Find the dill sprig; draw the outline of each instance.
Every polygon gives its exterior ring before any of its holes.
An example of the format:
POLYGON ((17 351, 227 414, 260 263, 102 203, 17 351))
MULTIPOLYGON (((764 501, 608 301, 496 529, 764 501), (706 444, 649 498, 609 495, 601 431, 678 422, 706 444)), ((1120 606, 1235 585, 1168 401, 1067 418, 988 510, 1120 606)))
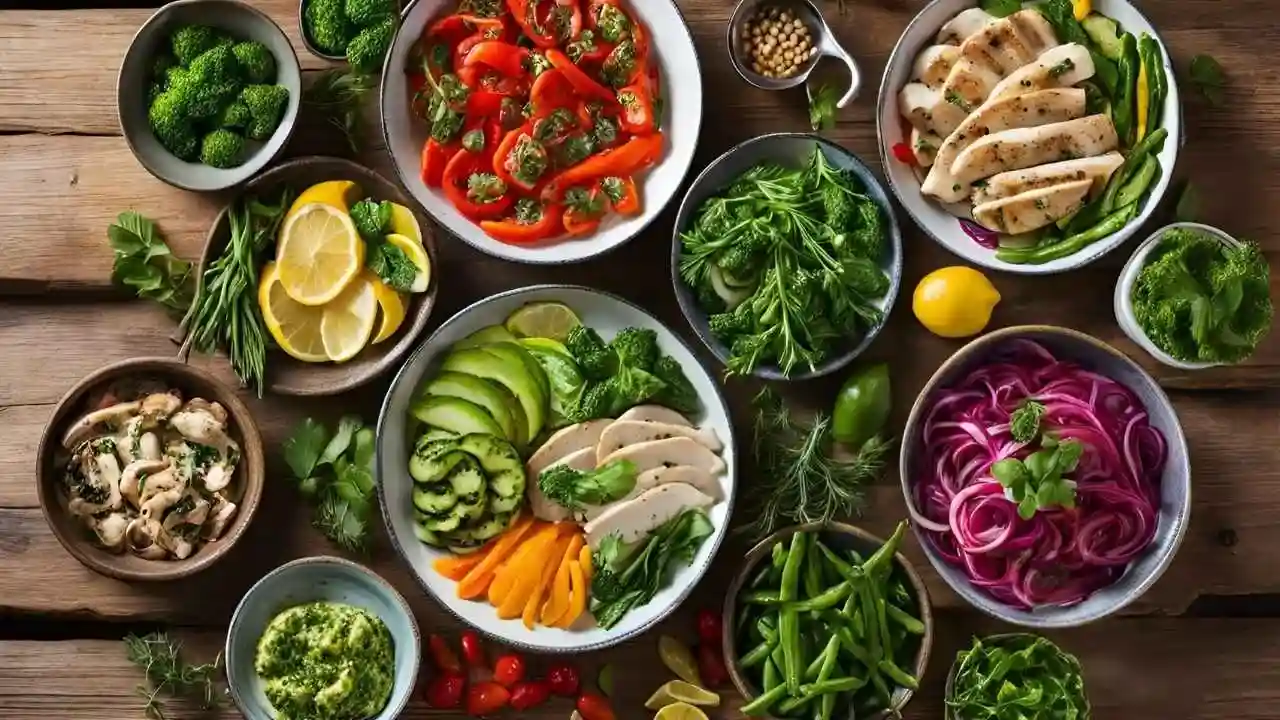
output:
POLYGON ((818 413, 810 423, 801 423, 794 418, 777 393, 766 387, 754 399, 754 458, 757 474, 764 484, 751 494, 760 499, 751 515, 756 519, 740 530, 758 539, 787 524, 831 521, 839 517, 860 513, 865 503, 865 486, 878 478, 883 471, 892 442, 878 435, 872 438, 852 458, 836 457, 830 415, 818 413))
POLYGON ((216 681, 222 655, 218 655, 212 663, 196 665, 186 664, 181 657, 181 642, 170 639, 166 633, 155 632, 141 637, 131 634, 124 638, 127 659, 144 670, 148 682, 137 686, 137 693, 145 699, 144 714, 154 720, 166 720, 164 706, 159 696, 163 694, 173 697, 183 697, 199 702, 202 709, 210 709, 218 704, 216 681))

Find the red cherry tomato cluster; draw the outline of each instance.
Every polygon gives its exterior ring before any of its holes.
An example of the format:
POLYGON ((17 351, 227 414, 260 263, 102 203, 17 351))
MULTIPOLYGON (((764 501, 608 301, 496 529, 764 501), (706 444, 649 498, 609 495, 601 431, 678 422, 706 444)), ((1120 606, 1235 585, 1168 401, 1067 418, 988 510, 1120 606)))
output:
POLYGON ((437 634, 431 634, 428 639, 428 650, 435 672, 425 689, 425 699, 429 706, 438 709, 462 709, 473 718, 491 716, 508 707, 517 711, 529 710, 546 702, 554 695, 576 699, 576 707, 585 720, 615 720, 607 699, 592 693, 579 693, 581 683, 577 669, 566 663, 554 664, 544 678, 528 678, 525 661, 520 655, 508 652, 498 656, 491 669, 488 665, 481 638, 473 631, 465 631, 461 637, 462 661, 445 638, 437 634))
POLYGON ((430 137, 421 152, 421 178, 427 186, 439 188, 456 209, 502 243, 525 244, 559 237, 591 234, 610 211, 629 216, 643 212, 634 176, 659 160, 665 141, 659 127, 662 103, 659 67, 651 56, 647 28, 617 0, 504 0, 492 18, 461 11, 440 18, 426 26, 407 71, 414 92, 413 112, 427 124, 430 137))
POLYGON ((724 684, 729 676, 721 650, 722 634, 722 622, 720 614, 708 609, 703 609, 698 613, 697 626, 699 640, 697 655, 699 674, 708 688, 715 688, 724 684))

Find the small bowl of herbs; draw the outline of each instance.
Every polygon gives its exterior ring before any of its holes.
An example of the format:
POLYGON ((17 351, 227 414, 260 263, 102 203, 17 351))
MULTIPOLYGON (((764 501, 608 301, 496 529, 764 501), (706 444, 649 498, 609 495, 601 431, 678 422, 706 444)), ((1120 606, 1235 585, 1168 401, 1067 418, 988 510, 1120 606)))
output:
POLYGON ((1089 719, 1091 714, 1079 661, 1046 638, 1032 634, 1017 633, 975 638, 971 647, 958 653, 947 678, 945 690, 945 720, 967 720, 971 718, 1018 718, 1022 720, 1048 720, 1062 718, 1089 719))
POLYGON ((1162 364, 1188 371, 1243 362, 1249 358, 1269 332, 1274 312, 1270 291, 1270 273, 1267 261, 1257 243, 1239 240, 1219 229, 1198 223, 1182 222, 1163 227, 1140 245, 1124 267, 1115 289, 1114 308, 1118 323, 1127 336, 1162 364))

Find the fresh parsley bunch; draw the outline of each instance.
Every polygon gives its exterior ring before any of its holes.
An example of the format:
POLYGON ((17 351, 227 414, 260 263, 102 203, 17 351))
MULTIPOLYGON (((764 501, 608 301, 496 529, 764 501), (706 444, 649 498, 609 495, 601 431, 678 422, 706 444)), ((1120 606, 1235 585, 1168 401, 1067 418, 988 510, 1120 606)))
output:
POLYGON ((375 435, 371 428, 366 428, 359 417, 348 415, 341 418, 332 437, 321 423, 309 418, 303 421, 283 446, 284 456, 296 479, 303 495, 316 503, 313 525, 339 546, 350 551, 363 552, 367 550, 374 505, 374 487, 373 464, 375 435))
POLYGON ((350 215, 358 232, 367 243, 366 266, 391 288, 403 292, 410 292, 418 269, 403 251, 385 240, 386 236, 391 228, 392 203, 367 198, 356 203, 350 210, 350 215))

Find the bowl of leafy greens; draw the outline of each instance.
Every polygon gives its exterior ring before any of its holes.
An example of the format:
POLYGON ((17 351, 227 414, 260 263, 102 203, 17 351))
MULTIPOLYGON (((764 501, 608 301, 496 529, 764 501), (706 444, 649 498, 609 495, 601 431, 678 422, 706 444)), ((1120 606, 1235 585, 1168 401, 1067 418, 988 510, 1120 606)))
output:
POLYGON ((1152 357, 1170 367, 1192 370, 1242 362, 1254 352, 1270 329, 1274 313, 1270 290, 1270 267, 1256 243, 1239 240, 1218 229, 1206 225, 1186 222, 1163 227, 1140 245, 1125 266, 1115 289, 1114 308, 1120 328, 1152 357))
POLYGON ((681 309, 699 336, 732 375, 749 375, 774 380, 799 380, 826 375, 848 364, 868 347, 880 331, 898 293, 902 267, 902 241, 886 191, 865 164, 844 148, 812 134, 781 133, 761 136, 737 145, 708 166, 695 180, 680 206, 672 246, 672 277, 681 309))
POLYGON ((1078 659, 1044 637, 1025 633, 1013 633, 974 638, 971 648, 958 652, 947 678, 945 689, 945 720, 959 720, 963 718, 1024 718, 1031 720, 1068 717, 1086 720, 1091 717, 1091 709, 1085 692, 1083 675, 1078 659))

